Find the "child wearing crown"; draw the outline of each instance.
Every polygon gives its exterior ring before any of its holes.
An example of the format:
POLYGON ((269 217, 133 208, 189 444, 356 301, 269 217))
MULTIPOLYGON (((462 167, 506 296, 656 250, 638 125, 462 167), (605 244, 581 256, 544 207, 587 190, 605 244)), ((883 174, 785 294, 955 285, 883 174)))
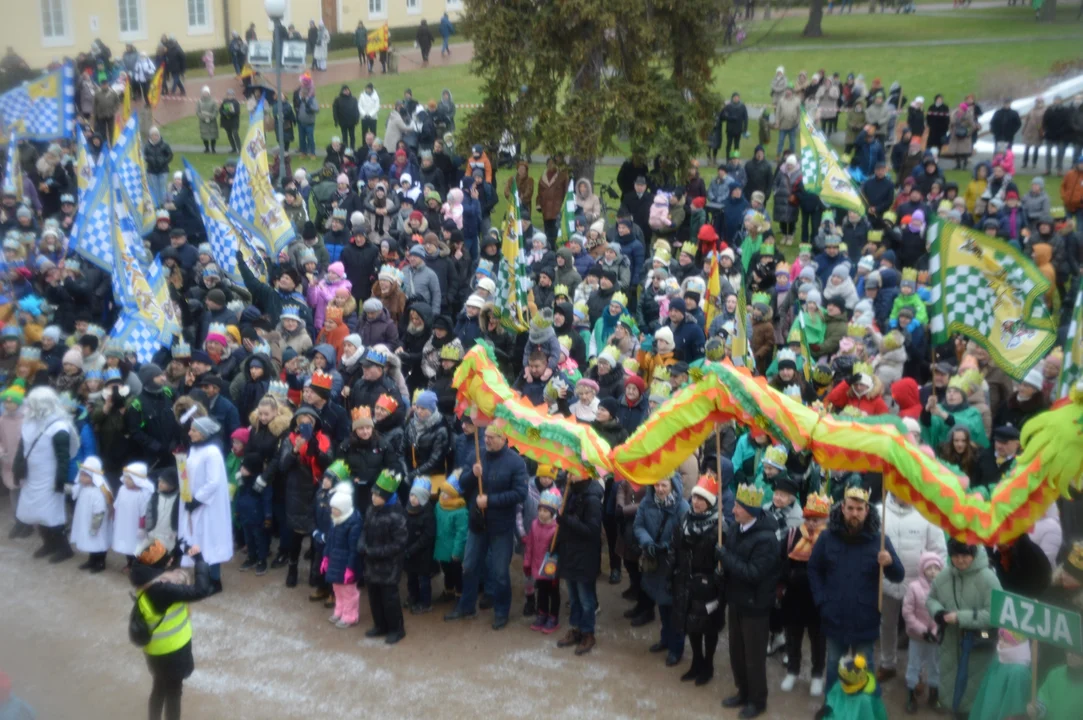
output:
POLYGON ((928 323, 928 315, 925 303, 917 293, 917 270, 913 268, 905 268, 902 272, 902 278, 899 295, 894 300, 889 318, 889 323, 892 328, 897 327, 899 312, 905 307, 910 308, 914 313, 914 321, 924 328, 928 323))
POLYGON ((407 520, 401 504, 397 500, 397 492, 402 479, 401 475, 385 469, 378 478, 373 489, 371 504, 365 514, 359 553, 365 558, 366 574, 366 585, 373 625, 364 635, 369 638, 383 637, 386 644, 395 644, 405 636, 401 604, 398 588, 404 566, 408 537, 407 520))
POLYGON ((881 697, 877 692, 877 683, 875 677, 868 671, 866 658, 861 654, 840 658, 838 669, 838 681, 829 692, 825 707, 826 713, 821 716, 831 720, 887 720, 888 716, 881 697))

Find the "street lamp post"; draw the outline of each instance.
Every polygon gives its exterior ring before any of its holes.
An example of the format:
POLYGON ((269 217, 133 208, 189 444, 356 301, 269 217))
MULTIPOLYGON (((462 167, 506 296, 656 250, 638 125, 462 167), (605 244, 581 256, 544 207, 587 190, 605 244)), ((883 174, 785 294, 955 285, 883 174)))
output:
POLYGON ((286 157, 284 140, 282 104, 282 56, 283 46, 286 40, 285 33, 282 23, 286 8, 286 0, 264 0, 265 11, 274 25, 272 40, 272 61, 274 65, 276 80, 276 98, 275 103, 276 129, 279 145, 279 166, 278 177, 280 190, 285 185, 286 157))

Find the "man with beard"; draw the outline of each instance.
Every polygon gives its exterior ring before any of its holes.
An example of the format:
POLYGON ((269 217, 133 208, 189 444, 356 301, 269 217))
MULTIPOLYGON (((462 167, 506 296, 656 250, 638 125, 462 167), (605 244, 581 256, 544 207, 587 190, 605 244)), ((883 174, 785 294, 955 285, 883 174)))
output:
POLYGON ((874 659, 874 645, 880 633, 881 615, 877 600, 879 592, 881 568, 886 580, 896 583, 903 582, 905 570, 889 539, 884 538, 884 549, 880 549, 880 517, 869 505, 869 491, 859 486, 846 487, 843 501, 832 509, 828 527, 816 544, 809 559, 808 574, 812 595, 820 615, 827 646, 825 694, 838 680, 839 659, 851 652, 865 655, 871 667, 874 659))

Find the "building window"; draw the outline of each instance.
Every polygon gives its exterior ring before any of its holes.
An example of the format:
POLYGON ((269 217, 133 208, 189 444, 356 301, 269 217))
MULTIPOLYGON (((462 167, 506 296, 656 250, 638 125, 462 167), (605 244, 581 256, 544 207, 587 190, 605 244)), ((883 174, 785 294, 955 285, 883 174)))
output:
POLYGON ((68 0, 40 0, 42 36, 44 46, 50 47, 71 45, 73 41, 72 36, 68 0))
POLYGON ((422 10, 421 7, 421 0, 406 0, 406 9, 408 14, 420 14, 422 10))
POLYGON ((210 4, 209 0, 187 0, 188 34, 193 35, 210 34, 213 29, 212 19, 209 6, 210 4))
POLYGON ((446 0, 445 4, 447 11, 460 11, 463 9, 463 5, 462 0, 446 0))
POLYGON ((119 39, 124 40, 142 39, 146 37, 143 15, 142 0, 118 0, 119 30, 119 39))
POLYGON ((385 0, 368 0, 369 14, 370 19, 385 19, 387 15, 385 0))

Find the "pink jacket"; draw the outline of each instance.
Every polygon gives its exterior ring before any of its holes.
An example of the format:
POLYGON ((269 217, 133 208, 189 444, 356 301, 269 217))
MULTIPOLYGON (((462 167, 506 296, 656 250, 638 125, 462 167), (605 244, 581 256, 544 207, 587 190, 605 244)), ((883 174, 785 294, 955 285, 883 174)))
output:
POLYGON ((547 525, 541 524, 539 520, 535 519, 532 524, 529 532, 524 540, 524 559, 523 564, 524 574, 530 577, 535 577, 545 556, 549 551, 552 539, 558 526, 555 520, 547 525))
POLYGON ((308 304, 313 308, 313 320, 316 328, 322 329, 327 305, 332 301, 338 288, 344 288, 349 292, 353 289, 350 280, 343 279, 333 284, 323 280, 310 286, 307 293, 308 304))
POLYGON ((926 608, 926 601, 930 591, 931 585, 925 574, 926 569, 932 564, 943 569, 943 562, 937 553, 925 551, 921 555, 919 561, 919 571, 917 576, 909 585, 903 601, 902 613, 906 626, 908 635, 915 639, 921 640, 926 631, 935 632, 937 628, 936 624, 926 608))

